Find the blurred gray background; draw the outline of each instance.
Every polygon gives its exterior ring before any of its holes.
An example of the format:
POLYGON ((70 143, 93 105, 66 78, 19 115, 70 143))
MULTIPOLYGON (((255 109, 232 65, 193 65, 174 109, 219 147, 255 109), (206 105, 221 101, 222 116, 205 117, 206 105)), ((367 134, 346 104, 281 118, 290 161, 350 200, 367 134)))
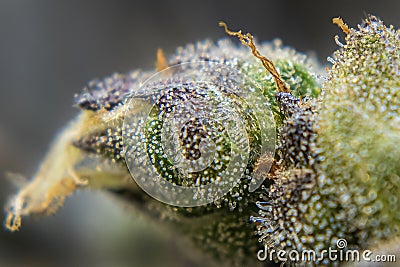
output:
MULTIPOLYGON (((241 29, 252 32, 259 40, 270 40, 280 37, 285 45, 290 45, 303 52, 314 51, 323 65, 327 58, 336 48, 333 37, 338 34, 343 38, 341 31, 331 23, 332 17, 340 16, 353 27, 369 12, 380 16, 387 24, 400 25, 400 1, 239 1, 143 1, 83 1, 1 0, 0 5, 0 200, 1 208, 15 190, 2 174, 6 171, 18 172, 28 177, 34 173, 50 142, 60 128, 78 112, 71 106, 73 97, 90 79, 104 76, 116 71, 124 72, 137 68, 153 69, 158 47, 163 48, 166 54, 173 53, 176 47, 208 38, 216 40, 227 35, 216 25, 220 19, 226 21, 232 29, 241 29)), ((65 207, 53 217, 24 219, 21 232, 10 233, 0 228, 0 266, 192 266, 191 262, 186 260, 173 244, 174 237, 166 234, 134 215, 129 215, 111 200, 97 192, 79 192, 67 201, 65 207)))

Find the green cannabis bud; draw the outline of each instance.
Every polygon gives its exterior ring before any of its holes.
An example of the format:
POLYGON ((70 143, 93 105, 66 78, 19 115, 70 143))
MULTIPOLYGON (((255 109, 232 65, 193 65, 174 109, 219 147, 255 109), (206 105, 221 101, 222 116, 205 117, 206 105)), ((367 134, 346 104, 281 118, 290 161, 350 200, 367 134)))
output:
MULTIPOLYGON (((336 265, 340 263, 322 257, 324 249, 337 245, 339 240, 347 239, 346 249, 363 249, 380 246, 385 242, 399 238, 400 214, 400 150, 397 146, 400 142, 400 32, 374 16, 370 16, 356 29, 349 28, 341 19, 333 19, 346 34, 345 45, 336 40, 339 47, 330 60, 333 64, 326 75, 316 61, 282 45, 278 42, 255 44, 252 35, 229 31, 225 23, 220 23, 229 35, 237 37, 244 46, 238 45, 225 38, 217 42, 206 41, 178 48, 176 54, 166 59, 159 49, 157 56, 157 74, 151 71, 134 71, 91 81, 74 99, 81 112, 58 136, 36 175, 8 204, 5 227, 13 231, 20 229, 22 216, 54 213, 71 193, 81 188, 103 189, 130 203, 139 212, 177 229, 215 260, 235 265, 257 264, 257 253, 262 247, 287 251, 315 250, 316 254, 310 265, 336 265)), ((265 264, 281 260, 275 256, 265 264)))
MULTIPOLYGON (((346 44, 339 44, 341 48, 334 53, 333 63, 327 79, 322 88, 323 94, 318 101, 301 102, 288 98, 282 107, 287 117, 285 124, 281 129, 281 151, 285 165, 281 171, 272 174, 276 183, 266 190, 259 204, 261 216, 252 218, 257 225, 260 239, 269 246, 283 249, 301 251, 307 249, 322 250, 335 245, 339 238, 347 239, 348 248, 358 249, 367 248, 385 240, 390 240, 399 235, 400 217, 399 188, 400 184, 400 149, 396 146, 400 140, 399 108, 400 100, 400 43, 399 32, 390 27, 386 27, 380 19, 370 15, 357 30, 345 28, 347 33, 346 44)), ((328 261, 319 262, 315 264, 329 264, 328 261)))

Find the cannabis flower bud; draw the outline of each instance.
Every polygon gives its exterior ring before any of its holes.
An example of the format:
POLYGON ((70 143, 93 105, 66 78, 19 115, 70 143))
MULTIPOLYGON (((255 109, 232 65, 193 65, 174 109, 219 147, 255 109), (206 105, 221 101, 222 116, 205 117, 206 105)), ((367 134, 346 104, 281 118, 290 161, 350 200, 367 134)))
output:
MULTIPOLYGON (((257 251, 263 247, 291 251, 315 250, 311 265, 335 265, 339 263, 322 257, 324 249, 334 246, 341 239, 347 239, 347 249, 362 249, 381 246, 382 242, 399 237, 400 215, 400 120, 400 32, 371 15, 356 29, 349 28, 341 19, 334 19, 346 35, 345 45, 336 40, 340 47, 329 60, 333 63, 322 83, 323 70, 313 59, 282 46, 280 42, 256 44, 251 34, 231 31, 221 22, 227 34, 238 37, 244 47, 225 39, 216 42, 206 41, 180 48, 167 60, 159 50, 156 75, 151 71, 134 71, 91 81, 74 99, 81 112, 58 136, 36 175, 8 204, 5 226, 12 231, 19 230, 22 215, 54 213, 71 193, 81 188, 103 189, 121 198, 149 217, 178 230, 215 258, 237 265, 257 262, 257 251)), ((270 261, 280 261, 276 256, 270 261)))

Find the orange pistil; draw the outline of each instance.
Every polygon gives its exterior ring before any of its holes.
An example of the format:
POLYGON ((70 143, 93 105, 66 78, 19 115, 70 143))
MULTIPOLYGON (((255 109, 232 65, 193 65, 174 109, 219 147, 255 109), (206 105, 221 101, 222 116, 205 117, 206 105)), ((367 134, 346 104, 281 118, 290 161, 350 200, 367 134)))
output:
POLYGON ((333 17, 332 22, 335 24, 339 26, 344 33, 348 35, 350 34, 350 30, 346 23, 344 23, 343 19, 339 17, 336 18, 334 18, 333 17))
POLYGON ((165 57, 162 49, 160 47, 157 51, 157 57, 156 66, 156 70, 159 71, 165 70, 168 66, 167 65, 167 61, 165 57))
POLYGON ((273 62, 264 56, 263 57, 257 49, 253 41, 253 37, 250 33, 244 34, 243 35, 241 31, 235 32, 233 32, 229 30, 226 23, 224 22, 219 22, 219 26, 224 27, 226 33, 229 35, 238 37, 242 44, 250 48, 251 48, 253 55, 261 61, 263 65, 271 74, 273 76, 279 92, 290 92, 289 88, 283 80, 278 72, 275 67, 273 62))

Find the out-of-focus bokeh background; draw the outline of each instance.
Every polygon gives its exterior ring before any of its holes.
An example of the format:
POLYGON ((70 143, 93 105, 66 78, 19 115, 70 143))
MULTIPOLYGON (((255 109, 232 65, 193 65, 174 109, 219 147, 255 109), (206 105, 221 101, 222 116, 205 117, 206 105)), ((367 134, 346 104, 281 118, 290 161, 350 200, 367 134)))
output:
MULTIPOLYGON (((326 64, 326 59, 336 48, 333 37, 338 34, 343 38, 341 31, 331 23, 332 17, 341 15, 349 25, 354 26, 368 13, 376 14, 389 24, 400 26, 400 1, 286 1, 183 1, 161 1, 157 3, 150 1, 81 1, 1 0, 0 6, 0 204, 2 208, 6 201, 16 190, 5 177, 4 171, 16 172, 28 177, 35 172, 53 137, 78 111, 72 107, 73 96, 92 78, 104 76, 116 71, 125 72, 136 68, 153 69, 157 48, 162 47, 167 54, 173 53, 176 47, 208 38, 215 40, 225 36, 223 30, 216 25, 220 19, 226 21, 232 29, 241 29, 252 32, 259 40, 270 40, 279 37, 284 43, 304 52, 315 52, 322 64, 326 64)), ((174 236, 159 230, 156 223, 150 224, 135 214, 128 213, 113 201, 98 192, 80 192, 67 200, 65 207, 52 217, 24 219, 21 231, 15 234, 0 229, 0 266, 194 266, 174 244, 174 236)))

